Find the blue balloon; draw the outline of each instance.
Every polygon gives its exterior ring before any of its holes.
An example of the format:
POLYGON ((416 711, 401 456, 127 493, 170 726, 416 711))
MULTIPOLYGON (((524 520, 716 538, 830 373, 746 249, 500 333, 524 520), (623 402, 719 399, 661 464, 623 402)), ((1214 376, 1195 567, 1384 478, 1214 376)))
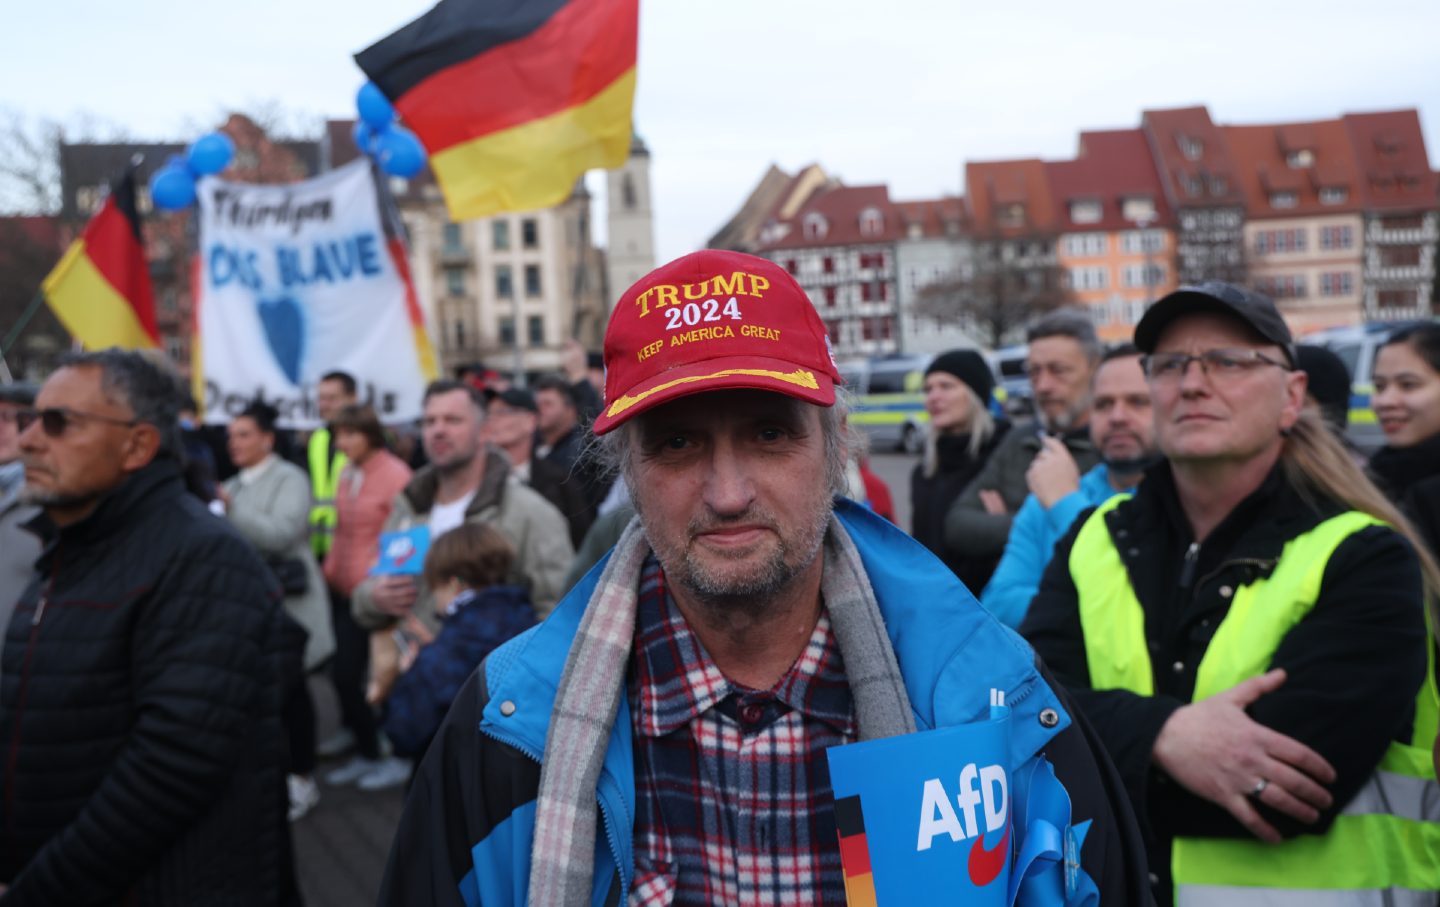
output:
POLYGON ((167 164, 152 175, 149 186, 153 205, 158 209, 171 211, 187 208, 196 201, 196 186, 194 177, 178 157, 173 157, 167 164))
POLYGON ((389 100, 374 82, 366 82, 358 91, 356 101, 360 119, 371 126, 377 133, 395 121, 395 109, 389 100))
POLYGON ((377 160, 382 170, 388 174, 405 178, 411 178, 420 173, 425 164, 426 154, 424 147, 414 133, 400 126, 393 126, 379 134, 375 143, 377 160))
POLYGON ((187 154, 187 162, 191 171, 198 176, 215 174, 224 170, 234 157, 235 147, 233 141, 223 132, 215 131, 202 136, 191 145, 187 154))
POLYGON ((377 136, 375 130, 363 120, 357 120, 352 130, 352 138, 356 146, 363 154, 374 156, 377 136))

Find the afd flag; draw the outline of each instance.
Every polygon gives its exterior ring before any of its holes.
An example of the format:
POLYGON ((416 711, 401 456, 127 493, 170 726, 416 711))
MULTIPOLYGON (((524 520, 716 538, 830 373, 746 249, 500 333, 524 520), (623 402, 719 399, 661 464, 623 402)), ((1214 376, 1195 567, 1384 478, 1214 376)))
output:
POLYGON ((199 264, 194 367, 208 422, 224 423, 257 396, 277 407, 283 427, 312 428, 321 424, 313 398, 316 385, 323 374, 340 369, 356 377, 363 398, 386 423, 418 419, 424 386, 435 374, 433 353, 409 277, 402 243, 387 237, 373 171, 363 159, 304 182, 277 186, 249 185, 208 177, 199 184, 199 264))

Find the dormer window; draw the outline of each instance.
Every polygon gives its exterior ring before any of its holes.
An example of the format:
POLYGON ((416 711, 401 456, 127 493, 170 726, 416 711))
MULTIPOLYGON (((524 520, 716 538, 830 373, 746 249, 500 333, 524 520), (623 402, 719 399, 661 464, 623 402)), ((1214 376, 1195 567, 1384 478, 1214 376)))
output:
POLYGON ((1345 203, 1348 199, 1348 189, 1343 186, 1327 186, 1320 188, 1318 195, 1319 201, 1322 205, 1336 205, 1345 203))
POLYGON ((1023 205, 1017 203, 1001 207, 998 213, 998 221, 1001 226, 1007 228, 1017 228, 1025 226, 1025 210, 1023 205))
POLYGON ((1309 167, 1314 164, 1314 155, 1312 151, 1308 149, 1299 149, 1287 153, 1286 158, 1286 164, 1291 169, 1301 169, 1309 167))
POLYGON ((805 239, 821 239, 825 237, 828 231, 828 223, 822 214, 812 212, 806 215, 803 221, 803 230, 805 239))
POLYGON ((1101 202, 1094 200, 1082 200, 1070 202, 1070 212, 1071 220, 1077 224, 1092 224, 1100 221, 1103 214, 1103 208, 1101 202))
POLYGON ((869 207, 862 211, 859 218, 860 231, 862 236, 871 237, 880 235, 884 228, 884 221, 882 213, 877 208, 869 207))
POLYGON ((1153 221, 1156 216, 1155 205, 1153 199, 1146 197, 1129 197, 1124 199, 1122 206, 1122 216, 1125 220, 1136 223, 1153 221))
POLYGON ((1270 195, 1270 203, 1272 208, 1281 209, 1293 208, 1297 206, 1299 200, 1295 192, 1283 191, 1281 192, 1275 192, 1270 195))
POLYGON ((1203 154, 1203 143, 1197 138, 1183 134, 1178 134, 1176 138, 1177 144, 1183 156, 1188 160, 1194 161, 1200 159, 1203 154))

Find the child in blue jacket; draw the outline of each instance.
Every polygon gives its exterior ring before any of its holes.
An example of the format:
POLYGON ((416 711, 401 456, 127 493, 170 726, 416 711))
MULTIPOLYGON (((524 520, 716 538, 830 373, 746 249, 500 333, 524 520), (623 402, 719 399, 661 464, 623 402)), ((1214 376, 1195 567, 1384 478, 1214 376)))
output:
POLYGON ((422 756, 462 685, 491 650, 535 624, 535 615, 527 590, 519 586, 505 584, 516 556, 512 545, 498 530, 486 524, 467 523, 438 537, 430 547, 423 568, 425 582, 432 588, 441 628, 433 640, 420 648, 387 696, 384 728, 397 754, 416 759, 422 756))

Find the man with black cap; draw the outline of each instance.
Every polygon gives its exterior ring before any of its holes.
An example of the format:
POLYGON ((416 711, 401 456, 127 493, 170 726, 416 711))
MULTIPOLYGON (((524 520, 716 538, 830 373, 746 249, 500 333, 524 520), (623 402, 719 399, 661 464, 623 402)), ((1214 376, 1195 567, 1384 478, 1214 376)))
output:
POLYGON ((1422 615, 1422 572, 1411 531, 1305 405, 1305 381, 1288 328, 1270 299, 1228 284, 1209 282, 1178 290, 1151 306, 1135 331, 1153 398, 1158 445, 1169 460, 1150 469, 1133 499, 1113 498, 1080 520, 1057 549, 1021 631, 1073 692, 1117 762, 1146 831, 1157 899, 1192 904, 1432 904, 1439 881, 1440 807, 1429 752, 1436 729, 1436 690, 1426 663, 1427 636, 1422 615))

